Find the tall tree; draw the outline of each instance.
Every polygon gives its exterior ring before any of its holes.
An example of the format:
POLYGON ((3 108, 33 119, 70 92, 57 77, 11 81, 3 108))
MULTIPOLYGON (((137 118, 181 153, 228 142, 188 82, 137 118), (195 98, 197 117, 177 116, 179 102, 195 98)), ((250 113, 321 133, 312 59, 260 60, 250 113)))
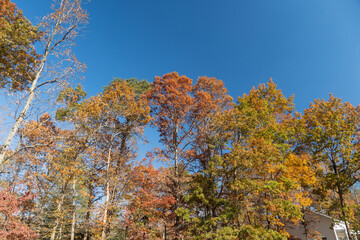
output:
MULTIPOLYGON (((186 152, 189 148, 194 127, 195 126, 191 119, 193 104, 192 90, 193 88, 191 79, 185 76, 181 76, 177 73, 173 72, 160 77, 156 77, 153 83, 151 83, 151 89, 148 93, 152 110, 153 120, 151 124, 157 128, 160 135, 160 141, 164 147, 161 151, 161 155, 168 160, 173 171, 169 177, 171 178, 173 195, 175 202, 172 209, 175 214, 183 201, 182 196, 184 181, 186 174, 186 152)), ((181 221, 180 217, 176 215, 174 221, 174 238, 178 239, 182 236, 181 221)))
MULTIPOLYGON (((89 172, 92 172, 87 177, 89 195, 88 202, 89 208, 95 203, 95 199, 103 199, 103 204, 100 216, 101 220, 98 225, 98 231, 93 231, 102 239, 106 239, 111 233, 112 226, 116 216, 121 210, 121 206, 125 198, 129 184, 132 169, 136 155, 136 142, 141 138, 144 126, 150 121, 149 113, 150 109, 143 94, 150 85, 145 81, 115 79, 109 86, 105 87, 104 92, 81 102, 78 101, 85 95, 80 86, 74 89, 70 88, 63 91, 60 96, 59 100, 66 102, 66 108, 60 109, 57 114, 57 118, 69 121, 75 125, 79 132, 79 136, 83 136, 89 146, 84 153, 84 158, 89 172), (92 196, 96 187, 104 195, 100 197, 92 196)), ((90 210, 88 208, 86 220, 86 239, 89 235, 90 225, 90 210)))
POLYGON ((36 63, 33 74, 29 73, 28 75, 24 74, 24 77, 30 77, 26 80, 21 81, 31 83, 28 89, 28 97, 19 115, 16 119, 3 145, 0 150, 0 171, 4 168, 4 164, 8 159, 6 155, 10 145, 22 122, 30 107, 35 96, 36 91, 41 87, 45 85, 57 82, 64 79, 78 70, 82 67, 71 52, 70 47, 78 33, 78 30, 87 22, 87 13, 81 7, 81 0, 55 0, 54 5, 54 12, 43 18, 41 25, 42 39, 44 49, 42 49, 42 54, 40 58, 36 63), (46 64, 51 55, 59 58, 57 65, 61 65, 64 64, 65 68, 62 72, 57 72, 55 77, 51 79, 43 78, 43 81, 40 80, 46 64))
POLYGON ((360 167, 359 159, 360 155, 360 106, 356 107, 347 102, 344 102, 340 99, 331 95, 327 101, 318 99, 311 103, 309 108, 305 110, 302 118, 306 131, 303 137, 303 146, 313 157, 314 164, 319 165, 318 174, 320 178, 318 189, 328 189, 336 193, 336 197, 332 199, 333 201, 332 208, 340 212, 340 219, 345 221, 348 236, 351 237, 348 223, 351 219, 346 197, 350 192, 351 188, 359 181, 360 167))
POLYGON ((221 211, 224 207, 224 180, 219 171, 221 167, 221 159, 224 155, 226 151, 228 136, 224 129, 221 118, 224 113, 232 110, 232 99, 228 94, 223 82, 215 78, 204 77, 200 77, 194 86, 193 91, 193 100, 192 119, 194 123, 193 141, 191 143, 191 148, 187 153, 189 165, 188 171, 192 173, 190 183, 185 195, 186 205, 182 213, 188 225, 188 237, 193 236, 199 238, 215 238, 216 233, 220 225, 221 211))
POLYGON ((226 179, 226 198, 229 202, 226 210, 227 218, 232 220, 228 223, 233 232, 233 236, 243 239, 255 239, 259 237, 269 239, 287 239, 288 235, 284 227, 285 223, 289 221, 295 222, 301 219, 301 206, 310 204, 306 195, 298 194, 301 192, 302 182, 310 184, 315 180, 311 169, 307 168, 309 158, 305 155, 298 155, 293 152, 291 142, 294 136, 293 117, 292 112, 294 108, 293 97, 286 98, 271 80, 267 85, 261 84, 257 89, 253 88, 250 93, 238 98, 238 102, 232 114, 232 119, 228 126, 233 133, 230 152, 224 159, 227 168, 225 172, 226 179))

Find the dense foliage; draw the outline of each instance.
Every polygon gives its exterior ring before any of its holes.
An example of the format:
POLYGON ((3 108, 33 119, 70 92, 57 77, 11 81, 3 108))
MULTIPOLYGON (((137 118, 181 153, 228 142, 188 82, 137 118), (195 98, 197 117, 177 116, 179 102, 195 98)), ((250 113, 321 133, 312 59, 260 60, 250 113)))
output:
MULTIPOLYGON (((96 96, 88 97, 81 85, 74 87, 66 85, 58 93, 56 114, 42 113, 36 118, 18 122, 16 133, 19 141, 14 148, 8 144, 4 151, 6 161, 1 162, 0 217, 0 239, 19 239, 93 239, 112 240, 119 239, 289 239, 288 226, 299 225, 308 236, 316 236, 316 232, 306 228, 305 212, 316 211, 344 221, 349 231, 360 229, 359 177, 360 171, 360 108, 331 95, 328 100, 316 100, 302 113, 295 112, 294 96, 286 97, 272 80, 255 88, 233 101, 222 81, 212 77, 201 76, 196 81, 175 72, 156 77, 153 82, 135 79, 114 79, 96 96), (156 128, 160 140, 151 144, 158 147, 145 154, 142 146, 147 142, 143 135, 147 127, 156 128)), ((0 0, 0 32, 1 40, 0 57, 1 63, 0 87, 15 90, 23 88, 32 82, 33 68, 38 56, 33 55, 33 42, 38 39, 37 30, 9 0, 0 0)), ((61 20, 67 6, 73 12, 63 20, 86 19, 85 12, 80 9, 80 1, 61 0, 60 9, 49 15, 52 23, 61 20)), ((52 46, 62 45, 70 32, 65 31, 64 39, 52 46)), ((60 27, 56 31, 67 30, 60 27)))
POLYGON ((37 27, 32 25, 31 22, 24 17, 21 11, 16 8, 16 5, 8 0, 1 0, 0 3, 0 88, 8 87, 14 90, 20 90, 25 88, 32 80, 34 76, 34 66, 38 57, 33 46, 33 45, 39 38, 38 30, 37 27))

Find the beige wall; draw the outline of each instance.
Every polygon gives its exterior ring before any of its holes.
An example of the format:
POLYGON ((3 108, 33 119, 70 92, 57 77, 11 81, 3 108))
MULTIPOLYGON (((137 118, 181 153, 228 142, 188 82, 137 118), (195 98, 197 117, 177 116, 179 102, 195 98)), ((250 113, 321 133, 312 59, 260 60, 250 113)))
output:
MULTIPOLYGON (((337 240, 333 229, 329 229, 332 225, 332 219, 328 217, 322 215, 314 214, 316 213, 312 213, 310 214, 306 214, 305 219, 310 222, 309 226, 308 228, 316 231, 320 233, 321 235, 322 236, 327 238, 327 240, 337 240)), ((303 225, 299 224, 298 226, 290 226, 286 229, 291 235, 298 238, 302 240, 306 240, 304 229, 303 225)))

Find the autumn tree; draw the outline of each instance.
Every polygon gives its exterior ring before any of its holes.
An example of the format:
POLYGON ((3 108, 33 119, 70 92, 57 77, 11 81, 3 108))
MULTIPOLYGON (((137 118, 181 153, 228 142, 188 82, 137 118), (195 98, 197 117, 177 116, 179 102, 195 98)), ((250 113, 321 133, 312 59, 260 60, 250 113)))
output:
MULTIPOLYGON (((133 79, 125 80, 119 79, 115 79, 109 86, 105 87, 104 92, 88 99, 78 102, 84 95, 82 89, 78 87, 74 89, 69 88, 63 91, 59 100, 66 102, 66 107, 59 110, 57 116, 60 119, 66 120, 72 123, 79 132, 79 136, 85 137, 88 147, 84 154, 86 168, 92 173, 87 175, 85 182, 89 182, 88 189, 89 193, 88 200, 88 208, 91 208, 95 203, 94 189, 99 188, 102 196, 96 200, 103 199, 102 209, 99 217, 101 220, 96 223, 98 228, 93 228, 93 234, 98 236, 102 239, 106 239, 111 232, 112 227, 124 198, 125 198, 129 184, 130 175, 136 154, 136 142, 141 138, 144 126, 149 122, 150 118, 149 113, 150 109, 143 95, 149 86, 147 82, 133 79)), ((86 219, 86 236, 90 236, 90 213, 91 209, 88 209, 86 219)))
POLYGON ((181 145, 182 144, 186 143, 191 133, 193 126, 189 126, 189 121, 193 100, 191 95, 192 87, 192 80, 185 76, 181 76, 177 73, 173 72, 160 77, 156 77, 154 81, 151 85, 151 90, 148 94, 150 101, 151 99, 152 113, 154 117, 153 125, 157 127, 160 134, 161 139, 160 141, 166 146, 166 150, 163 151, 164 155, 173 161, 175 182, 180 172, 184 171, 183 167, 180 166, 184 157, 184 150, 181 145))
MULTIPOLYGON (((188 236, 187 229, 191 223, 187 218, 189 207, 184 206, 190 203, 187 199, 192 194, 196 195, 195 186, 204 189, 208 197, 214 200, 219 196, 210 191, 216 191, 213 189, 208 189, 218 184, 211 174, 204 176, 205 172, 213 160, 214 157, 224 149, 224 145, 220 144, 222 140, 221 130, 218 126, 217 117, 223 111, 230 108, 232 99, 227 93, 222 81, 215 78, 200 77, 195 85, 192 84, 192 80, 185 76, 181 76, 174 72, 155 78, 149 96, 152 107, 152 113, 154 117, 153 125, 157 128, 160 134, 161 142, 164 147, 160 152, 162 156, 170 162, 170 166, 173 170, 173 174, 169 175, 172 182, 173 195, 176 201, 172 209, 175 214, 173 230, 175 237, 188 236), (188 175, 195 172, 199 173, 195 177, 188 175), (204 181, 200 182, 201 175, 204 181), (188 188, 192 184, 192 189, 188 188)), ((199 200, 196 204, 201 204, 202 199, 197 199, 199 200)), ((195 200, 191 203, 195 205, 195 200)), ((200 208, 204 208, 203 204, 200 208)), ((200 211, 206 211, 202 209, 200 211)))
POLYGON ((76 201, 79 195, 77 192, 84 175, 84 170, 81 159, 81 156, 86 147, 81 139, 77 137, 76 131, 69 129, 60 129, 48 114, 41 116, 38 121, 31 121, 23 126, 20 132, 23 137, 20 146, 23 150, 16 157, 14 161, 19 161, 22 167, 18 172, 22 177, 16 180, 17 189, 26 189, 37 194, 35 201, 36 205, 33 213, 36 217, 33 220, 33 224, 37 225, 40 237, 50 239, 54 239, 60 237, 74 235, 77 210, 76 205, 76 201))
POLYGON ((224 179, 219 171, 221 167, 221 161, 219 161, 225 154, 228 142, 228 134, 221 123, 223 120, 221 116, 232 109, 232 98, 227 94, 227 90, 222 81, 212 77, 199 77, 192 91, 193 97, 192 120, 194 125, 193 136, 194 141, 190 142, 191 149, 187 151, 188 165, 188 171, 192 173, 190 182, 184 198, 185 198, 186 207, 181 209, 182 216, 188 224, 187 229, 187 237, 192 236, 199 239, 216 237, 217 229, 221 227, 219 224, 221 216, 221 211, 224 207, 224 179))
MULTIPOLYGON (((145 98, 138 98, 134 93, 134 88, 127 86, 127 81, 120 81, 113 84, 102 96, 106 105, 102 114, 109 112, 109 116, 105 116, 109 122, 105 129, 108 128, 111 133, 109 140, 109 146, 107 146, 106 175, 106 188, 105 209, 103 217, 104 228, 102 232, 102 239, 106 239, 106 231, 109 231, 110 221, 111 214, 107 212, 112 208, 115 198, 110 191, 114 192, 113 188, 115 189, 120 187, 116 183, 117 181, 113 177, 117 178, 121 177, 121 185, 126 187, 126 180, 129 173, 125 170, 131 166, 131 162, 134 158, 134 154, 133 149, 135 145, 136 136, 141 136, 143 127, 148 123, 150 119, 149 115, 150 109, 147 104, 145 98), (118 145, 118 149, 114 148, 118 145)), ((123 192, 124 189, 120 188, 118 191, 123 192)))
MULTIPOLYGON (((54 12, 43 18, 43 20, 40 25, 42 48, 36 51, 42 54, 40 58, 36 61, 30 61, 27 64, 28 53, 32 45, 33 41, 37 36, 33 36, 36 32, 25 20, 21 18, 21 14, 17 11, 12 4, 5 0, 1 7, 1 11, 15 13, 15 19, 11 20, 6 18, 2 18, 0 27, 7 29, 14 23, 17 27, 24 28, 24 32, 25 36, 19 35, 13 35, 25 42, 22 50, 20 49, 14 53, 20 57, 19 65, 10 70, 14 76, 8 74, 2 78, 3 86, 10 77, 17 88, 29 83, 29 88, 27 88, 27 98, 0 151, 0 169, 3 169, 5 162, 10 159, 6 155, 12 141, 21 125, 32 103, 36 93, 43 86, 53 83, 58 83, 65 80, 71 75, 75 74, 82 66, 71 52, 70 47, 73 43, 73 41, 78 34, 79 30, 83 27, 87 20, 87 15, 86 11, 82 9, 80 0, 54 0, 54 12), (64 66, 63 70, 57 69, 57 72, 52 72, 46 62, 57 60, 56 66, 64 66), (15 81, 15 76, 21 76, 22 79, 15 81), (47 77, 43 76, 45 68, 47 71, 47 77), (25 37, 30 36, 29 41, 25 37), (18 23, 14 22, 18 18, 18 23)), ((9 52, 5 49, 5 56, 9 52)), ((8 62, 10 63, 16 61, 16 59, 8 62)), ((5 69, 5 74, 10 71, 5 69)), ((11 49, 16 50, 17 46, 11 49)), ((8 36, 5 41, 9 40, 8 36)))
POLYGON ((82 175, 81 182, 83 197, 83 204, 82 211, 84 212, 83 223, 81 227, 83 234, 83 239, 89 239, 92 233, 91 229, 95 229, 96 225, 92 219, 94 206, 99 199, 97 194, 101 175, 98 170, 101 169, 101 161, 94 160, 101 155, 97 153, 98 141, 97 137, 100 129, 95 125, 89 123, 93 123, 91 115, 92 110, 87 107, 89 99, 86 99, 87 94, 83 89, 81 85, 76 86, 78 87, 69 87, 62 90, 59 95, 57 101, 63 104, 63 107, 59 108, 56 113, 56 119, 70 125, 76 132, 76 138, 80 140, 85 147, 85 149, 82 155, 82 164, 85 170, 88 174, 82 175))
POLYGON ((6 240, 14 240, 19 239, 30 240, 35 239, 38 237, 37 233, 23 222, 20 214, 21 212, 25 213, 24 211, 30 203, 35 196, 27 192, 21 196, 17 196, 9 191, 11 189, 5 189, 0 192, 0 215, 1 213, 0 222, 0 238, 6 240))
POLYGON ((35 64, 39 56, 35 53, 34 44, 40 37, 40 35, 37 27, 32 25, 30 21, 24 17, 22 11, 17 8, 16 5, 9 0, 1 0, 0 3, 0 88, 8 88, 14 91, 19 90, 23 90, 31 83, 35 73, 35 64))
POLYGON ((224 212, 226 216, 226 227, 222 231, 226 232, 236 238, 245 239, 255 239, 259 237, 269 239, 287 239, 288 235, 284 227, 286 222, 297 222, 302 218, 301 206, 310 204, 307 194, 301 194, 302 184, 312 184, 314 180, 314 174, 308 167, 308 157, 304 155, 298 155, 293 152, 291 141, 294 136, 293 117, 292 112, 294 108, 293 97, 286 98, 271 80, 267 85, 261 84, 257 89, 253 88, 249 94, 245 94, 239 98, 234 110, 226 124, 232 132, 231 148, 229 154, 222 159, 227 166, 224 176, 226 180, 226 198, 228 202, 227 207, 224 212))
POLYGON ((171 170, 162 168, 157 170, 151 164, 134 167, 133 171, 132 182, 132 193, 129 197, 129 202, 126 211, 126 234, 129 239, 164 239, 168 235, 167 230, 169 227, 169 220, 171 221, 174 213, 169 210, 174 203, 174 198, 170 193, 167 182, 169 180, 167 177, 167 171, 171 170))
MULTIPOLYGON (((160 135, 160 142, 164 145, 159 154, 168 161, 173 171, 169 176, 172 182, 171 186, 175 200, 172 210, 175 214, 183 201, 182 196, 184 189, 184 179, 186 176, 186 166, 187 158, 186 153, 190 145, 195 122, 191 119, 193 104, 192 90, 193 88, 191 79, 185 76, 181 76, 177 73, 173 72, 160 77, 156 77, 153 83, 151 83, 151 89, 148 94, 152 111, 153 120, 151 124, 156 127, 160 135)), ((175 240, 182 236, 184 229, 181 229, 181 219, 176 213, 172 229, 175 240)))
POLYGON ((17 180, 17 185, 38 192, 36 215, 39 219, 35 219, 41 236, 48 239, 65 238, 73 239, 81 234, 84 239, 89 239, 90 235, 105 239, 114 235, 113 225, 119 221, 118 216, 123 210, 124 199, 130 194, 129 190, 132 185, 130 180, 136 154, 136 143, 141 137, 143 128, 149 121, 149 108, 146 100, 142 95, 149 85, 146 81, 116 79, 99 95, 86 99, 86 94, 80 85, 75 88, 67 88, 60 92, 58 101, 63 103, 64 107, 58 110, 56 117, 59 121, 68 124, 63 129, 47 115, 43 115, 38 121, 31 121, 23 126, 21 131, 22 139, 20 147, 21 153, 17 157, 24 168, 20 171, 23 178, 17 180))
POLYGON ((332 205, 329 210, 339 211, 339 218, 345 222, 348 236, 351 237, 348 222, 352 221, 349 206, 346 199, 352 188, 359 180, 360 167, 359 162, 359 154, 360 106, 356 107, 347 102, 344 102, 340 99, 331 95, 327 101, 318 99, 311 103, 309 108, 305 110, 302 120, 306 130, 302 138, 303 144, 303 148, 312 155, 314 163, 319 166, 317 173, 320 179, 318 187, 318 194, 327 189, 337 194, 336 197, 332 198, 332 205))

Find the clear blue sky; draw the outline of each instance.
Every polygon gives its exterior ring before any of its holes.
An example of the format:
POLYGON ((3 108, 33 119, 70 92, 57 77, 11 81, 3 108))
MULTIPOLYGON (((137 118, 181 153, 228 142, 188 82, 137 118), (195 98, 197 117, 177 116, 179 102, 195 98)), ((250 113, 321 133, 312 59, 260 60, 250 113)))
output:
MULTIPOLYGON (((271 76, 287 96, 295 94, 296 109, 301 112, 314 98, 327 98, 330 92, 357 106, 360 102, 360 0, 201 0, 93 0, 84 7, 90 12, 90 24, 77 42, 76 53, 79 59, 87 64, 88 68, 85 74, 85 88, 89 95, 95 95, 115 77, 126 78, 134 77, 151 81, 156 76, 175 71, 194 79, 203 75, 216 77, 223 80, 231 95, 235 98, 250 90, 252 86, 267 82, 271 76)), ((51 0, 13 0, 35 24, 36 18, 49 12, 51 0)), ((156 145, 157 135, 155 130, 147 128, 145 132, 152 144, 140 147, 141 155, 156 145)))
MULTIPOLYGON (((80 60, 86 63, 88 67, 84 84, 90 95, 94 95, 114 77, 127 78, 134 77, 152 81, 154 76, 176 71, 194 79, 203 75, 212 76, 222 79, 234 98, 250 90, 252 86, 268 81, 271 76, 287 96, 295 94, 296 109, 302 111, 314 98, 327 98, 330 92, 355 105, 360 104, 360 0, 228 0, 93 0, 85 6, 90 15, 90 24, 77 42, 76 53, 80 60)), ((35 23, 36 16, 41 16, 48 12, 51 0, 12 0, 23 10, 25 15, 35 23)))

